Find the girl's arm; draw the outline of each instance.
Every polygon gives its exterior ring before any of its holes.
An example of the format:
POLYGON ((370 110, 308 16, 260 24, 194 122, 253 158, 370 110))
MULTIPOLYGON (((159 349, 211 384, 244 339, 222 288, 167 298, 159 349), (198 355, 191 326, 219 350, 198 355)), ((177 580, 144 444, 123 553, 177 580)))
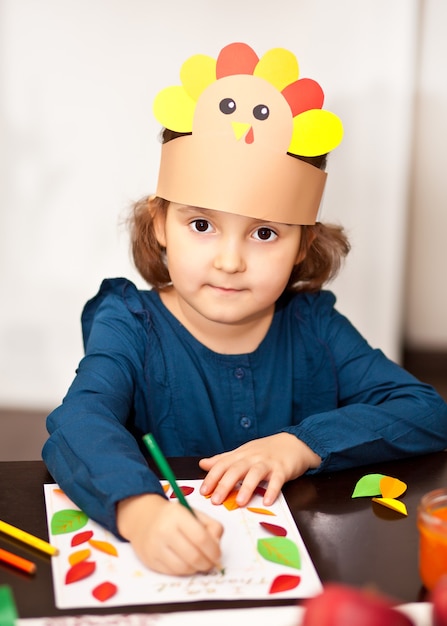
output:
POLYGON ((111 290, 104 289, 95 305, 94 319, 90 320, 85 348, 86 355, 80 364, 75 378, 62 404, 48 416, 47 425, 50 436, 43 449, 43 458, 52 476, 71 499, 92 518, 116 534, 116 504, 127 497, 149 493, 163 495, 163 490, 155 474, 151 472, 134 436, 126 427, 133 410, 138 387, 144 388, 144 360, 147 332, 144 323, 130 313, 122 297, 111 290))

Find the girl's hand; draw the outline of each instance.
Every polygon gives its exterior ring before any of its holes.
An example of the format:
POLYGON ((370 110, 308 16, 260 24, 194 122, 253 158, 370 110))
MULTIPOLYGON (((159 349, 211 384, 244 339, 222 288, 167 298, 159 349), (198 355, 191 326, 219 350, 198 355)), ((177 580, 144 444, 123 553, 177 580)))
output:
POLYGON ((202 484, 201 491, 202 495, 211 495, 211 501, 215 504, 221 504, 238 483, 242 481, 236 501, 241 506, 245 506, 251 498, 255 489, 261 481, 268 481, 268 486, 264 498, 264 505, 269 506, 276 500, 284 483, 299 476, 309 469, 318 467, 322 459, 316 454, 303 442, 294 435, 287 433, 281 433, 251 441, 229 452, 202 459, 199 463, 200 467, 208 472, 202 484))
POLYGON ((130 541, 137 555, 146 566, 158 572, 174 575, 189 575, 199 572, 207 572, 220 565, 220 541, 223 531, 221 524, 201 512, 195 511, 197 517, 179 503, 170 503, 162 496, 155 494, 144 494, 144 495, 132 497, 119 502, 117 508, 117 523, 120 534, 130 541))

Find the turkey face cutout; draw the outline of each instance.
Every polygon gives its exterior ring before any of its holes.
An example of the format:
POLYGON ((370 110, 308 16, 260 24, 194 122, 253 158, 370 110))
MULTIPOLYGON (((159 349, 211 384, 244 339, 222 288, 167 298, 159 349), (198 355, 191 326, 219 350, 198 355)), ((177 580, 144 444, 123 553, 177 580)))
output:
POLYGON ((326 173, 288 153, 306 156, 322 155, 341 141, 342 129, 340 120, 332 113, 321 110, 323 94, 318 84, 309 79, 298 80, 298 65, 294 56, 283 49, 270 50, 260 60, 246 44, 231 44, 222 50, 217 61, 202 55, 193 56, 182 66, 183 86, 168 88, 159 93, 154 104, 154 112, 158 120, 170 130, 192 133, 163 143, 157 190, 157 196, 176 203, 232 213, 268 221, 296 224, 315 224, 326 179, 326 173), (248 49, 251 66, 238 72, 237 54, 248 49), (230 52, 236 60, 232 72, 222 75, 222 58, 228 58, 230 52))
POLYGON ((273 146, 278 153, 286 154, 290 143, 293 129, 293 121, 291 109, 283 96, 275 87, 265 80, 256 76, 238 75, 223 78, 213 83, 203 92, 196 105, 192 131, 194 136, 203 136, 204 140, 210 142, 210 153, 220 149, 233 150, 245 150, 245 156, 249 158, 248 147, 252 146, 251 151, 264 150, 270 151, 273 146))

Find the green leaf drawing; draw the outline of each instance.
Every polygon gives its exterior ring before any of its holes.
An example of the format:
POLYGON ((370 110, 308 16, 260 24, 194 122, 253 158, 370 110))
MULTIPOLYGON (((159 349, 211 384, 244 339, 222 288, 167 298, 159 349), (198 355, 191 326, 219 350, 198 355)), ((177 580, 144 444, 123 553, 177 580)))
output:
POLYGON ((89 519, 85 513, 79 510, 66 509, 55 513, 51 520, 51 533, 54 535, 69 533, 76 531, 84 527, 87 523, 89 519))
POLYGON ((381 495, 380 482, 383 477, 384 479, 384 474, 367 474, 362 477, 356 484, 354 490, 352 494, 352 498, 368 496, 377 496, 381 495))
POLYGON ((299 551, 297 546, 291 539, 284 537, 274 537, 272 538, 267 538, 259 539, 257 543, 257 548, 260 555, 267 560, 276 563, 297 569, 301 569, 301 561, 299 551))

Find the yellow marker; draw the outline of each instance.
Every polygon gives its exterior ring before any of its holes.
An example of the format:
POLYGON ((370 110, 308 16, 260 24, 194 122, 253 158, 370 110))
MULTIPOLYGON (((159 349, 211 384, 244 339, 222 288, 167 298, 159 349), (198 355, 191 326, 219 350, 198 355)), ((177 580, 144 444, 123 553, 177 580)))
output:
POLYGON ((0 520, 0 531, 41 551, 53 556, 59 554, 58 548, 41 539, 36 537, 5 522, 0 520))

